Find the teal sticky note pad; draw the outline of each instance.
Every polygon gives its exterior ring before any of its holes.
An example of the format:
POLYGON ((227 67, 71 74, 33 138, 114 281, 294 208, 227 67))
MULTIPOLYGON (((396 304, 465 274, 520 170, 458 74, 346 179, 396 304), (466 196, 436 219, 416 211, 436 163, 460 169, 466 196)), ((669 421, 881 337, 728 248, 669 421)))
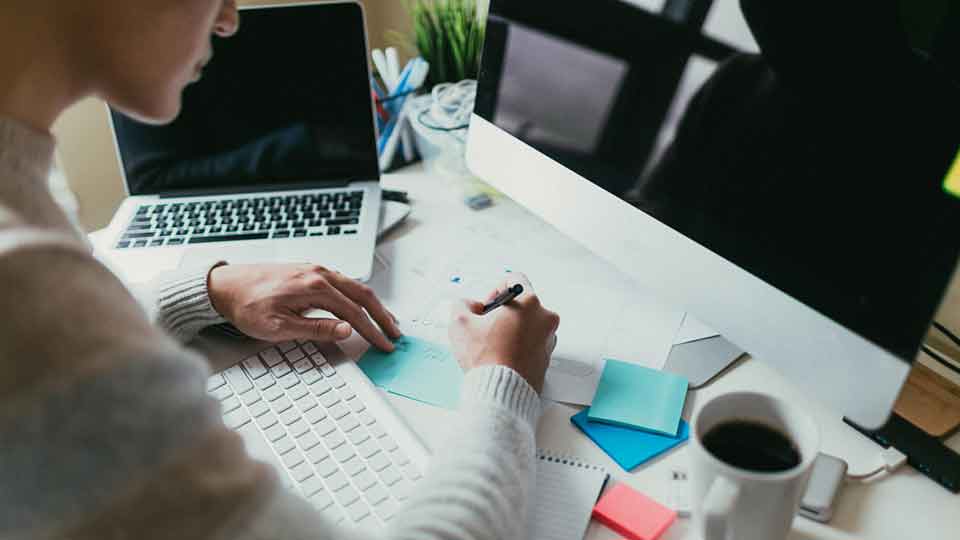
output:
POLYGON ((458 406, 463 374, 457 362, 448 349, 436 344, 409 336, 403 336, 394 342, 396 347, 395 352, 387 353, 371 347, 361 358, 358 365, 373 383, 392 393, 429 404, 451 409, 458 406))
POLYGON ((576 426, 626 471, 630 471, 645 462, 685 442, 689 436, 689 426, 684 420, 680 419, 680 426, 676 436, 664 435, 606 424, 598 422, 590 422, 588 418, 588 408, 571 417, 571 422, 576 426))
POLYGON ((677 435, 688 386, 686 378, 678 375, 608 358, 595 395, 587 416, 591 422, 601 422, 673 436, 677 435))

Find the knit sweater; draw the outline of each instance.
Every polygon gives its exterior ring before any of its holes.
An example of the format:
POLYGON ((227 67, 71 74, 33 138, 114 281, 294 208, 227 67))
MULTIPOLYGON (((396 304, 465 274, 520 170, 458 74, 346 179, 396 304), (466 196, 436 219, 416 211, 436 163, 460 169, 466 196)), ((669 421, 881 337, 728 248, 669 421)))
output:
POLYGON ((385 530, 373 532, 342 528, 326 521, 305 502, 281 488, 273 469, 249 457, 239 436, 222 424, 218 403, 207 396, 204 385, 211 371, 205 359, 179 345, 205 326, 223 320, 212 308, 206 291, 207 271, 180 276, 161 287, 151 309, 144 309, 117 278, 91 256, 89 245, 56 205, 45 186, 55 148, 53 138, 8 120, 0 120, 0 471, 0 538, 9 539, 298 539, 517 539, 525 537, 527 500, 534 469, 534 429, 541 410, 537 393, 513 370, 495 365, 474 369, 466 374, 457 421, 452 423, 447 444, 441 445, 416 493, 385 530), (156 312, 159 326, 150 323, 148 312, 156 312))

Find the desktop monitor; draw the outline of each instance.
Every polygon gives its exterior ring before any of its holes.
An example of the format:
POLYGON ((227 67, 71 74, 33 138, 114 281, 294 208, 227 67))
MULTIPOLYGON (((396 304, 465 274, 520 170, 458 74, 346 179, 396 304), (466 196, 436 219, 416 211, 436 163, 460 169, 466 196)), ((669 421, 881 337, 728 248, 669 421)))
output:
POLYGON ((471 120, 467 159, 474 173, 618 267, 644 287, 689 310, 753 356, 767 362, 860 425, 873 428, 885 423, 957 263, 960 246, 960 200, 947 194, 943 180, 958 149, 955 128, 960 117, 960 93, 948 65, 953 47, 940 48, 936 30, 937 14, 914 17, 906 10, 915 3, 886 0, 825 5, 761 0, 596 0, 577 2, 491 0, 475 113, 471 120))

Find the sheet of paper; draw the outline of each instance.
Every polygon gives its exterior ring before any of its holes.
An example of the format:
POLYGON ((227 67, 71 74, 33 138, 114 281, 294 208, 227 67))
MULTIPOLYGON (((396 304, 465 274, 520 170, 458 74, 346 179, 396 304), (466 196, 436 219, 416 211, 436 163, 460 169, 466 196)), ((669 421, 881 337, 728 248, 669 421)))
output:
POLYGON ((691 313, 686 313, 684 320, 674 340, 674 344, 682 344, 719 335, 720 334, 697 319, 691 313))
POLYGON ((457 362, 445 347, 410 336, 405 336, 395 341, 396 349, 390 354, 371 347, 360 359, 358 365, 375 385, 382 387, 392 393, 429 404, 451 409, 457 408, 463 378, 463 374, 457 362))

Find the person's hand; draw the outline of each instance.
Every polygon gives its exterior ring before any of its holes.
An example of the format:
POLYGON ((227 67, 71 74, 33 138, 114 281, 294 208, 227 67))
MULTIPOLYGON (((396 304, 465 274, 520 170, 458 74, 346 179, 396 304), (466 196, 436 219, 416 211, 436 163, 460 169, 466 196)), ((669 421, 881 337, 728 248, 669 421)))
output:
POLYGON ((244 333, 255 338, 275 342, 287 340, 310 340, 324 342, 340 341, 349 337, 354 329, 374 346, 386 351, 393 351, 394 347, 389 338, 397 338, 401 336, 396 319, 382 304, 370 288, 339 273, 320 266, 302 264, 265 264, 261 265, 225 265, 214 268, 209 274, 208 283, 209 296, 215 309, 244 333), (302 315, 311 309, 323 309, 340 318, 307 318, 302 315))
POLYGON ((526 276, 513 273, 511 278, 489 296, 487 303, 509 287, 518 283, 523 286, 524 292, 514 300, 492 311, 486 315, 481 315, 484 304, 473 300, 465 300, 454 305, 449 333, 452 349, 464 371, 483 365, 504 365, 517 371, 539 394, 542 390, 545 373, 556 342, 556 333, 560 320, 559 316, 543 307, 526 276))

